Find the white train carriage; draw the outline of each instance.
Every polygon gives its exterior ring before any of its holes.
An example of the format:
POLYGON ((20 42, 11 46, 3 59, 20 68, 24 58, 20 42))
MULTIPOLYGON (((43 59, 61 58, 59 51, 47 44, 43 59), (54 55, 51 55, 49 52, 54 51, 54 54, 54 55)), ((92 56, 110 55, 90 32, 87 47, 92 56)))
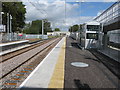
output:
POLYGON ((75 40, 79 39, 78 38, 78 33, 80 32, 71 32, 70 37, 74 39, 75 40))
POLYGON ((82 28, 79 34, 79 38, 80 37, 78 40, 81 47, 85 49, 98 48, 100 43, 100 39, 102 42, 102 39, 100 35, 101 35, 100 32, 101 34, 101 30, 100 23, 93 21, 85 23, 82 25, 82 28))

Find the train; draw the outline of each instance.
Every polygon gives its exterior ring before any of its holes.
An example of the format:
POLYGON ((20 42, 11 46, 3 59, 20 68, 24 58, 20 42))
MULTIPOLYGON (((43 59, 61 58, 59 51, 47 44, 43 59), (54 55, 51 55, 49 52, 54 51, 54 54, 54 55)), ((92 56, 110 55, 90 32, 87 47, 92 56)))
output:
MULTIPOLYGON (((103 28, 101 23, 95 21, 91 21, 89 22, 83 23, 81 29, 79 31, 75 32, 71 32, 70 37, 77 41, 78 45, 83 49, 93 49, 91 48, 97 49, 101 49, 104 43, 104 35, 103 31, 102 27, 103 28)), ((112 46, 112 47, 120 49, 120 29, 118 30, 108 31, 107 34, 107 41, 108 39, 107 44, 108 46, 112 46)))
POLYGON ((99 47, 102 43, 101 44, 102 40, 102 33, 101 29, 102 31, 101 27, 102 28, 100 23, 95 21, 89 21, 91 22, 87 22, 83 24, 82 25, 81 29, 77 32, 73 32, 71 33, 71 37, 76 40, 77 40, 79 46, 83 49, 100 48, 99 47))
POLYGON ((78 31, 76 32, 72 32, 70 33, 70 37, 75 40, 78 40, 79 38, 79 32, 78 31))

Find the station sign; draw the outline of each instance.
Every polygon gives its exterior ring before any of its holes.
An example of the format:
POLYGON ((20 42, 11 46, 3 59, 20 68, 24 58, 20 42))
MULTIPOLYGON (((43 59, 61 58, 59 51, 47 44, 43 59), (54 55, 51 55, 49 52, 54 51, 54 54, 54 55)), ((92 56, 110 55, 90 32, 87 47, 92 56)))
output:
POLYGON ((0 32, 5 32, 5 25, 0 25, 0 32))

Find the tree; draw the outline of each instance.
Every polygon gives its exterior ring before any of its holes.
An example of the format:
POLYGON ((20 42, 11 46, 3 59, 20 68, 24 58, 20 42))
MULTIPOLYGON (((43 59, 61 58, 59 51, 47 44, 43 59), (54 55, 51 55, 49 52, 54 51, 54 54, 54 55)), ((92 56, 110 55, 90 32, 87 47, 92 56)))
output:
MULTIPOLYGON (((23 32, 27 34, 42 34, 42 20, 35 20, 34 22, 33 20, 31 26, 27 25, 26 24, 26 28, 24 28, 23 32)), ((44 23, 44 34, 47 34, 47 32, 52 32, 52 30, 50 26, 50 22, 47 21, 47 19, 44 23)))
POLYGON ((54 31, 60 31, 60 29, 59 28, 55 28, 54 31))
POLYGON ((80 32, 82 30, 83 24, 80 24, 79 28, 80 26, 80 32))
POLYGON ((73 32, 74 32, 78 31, 79 27, 78 25, 73 25, 73 32))
POLYGON ((50 21, 49 23, 47 19, 44 23, 44 33, 47 34, 47 32, 53 32, 51 28, 51 24, 50 21))
POLYGON ((53 28, 49 28, 48 30, 47 28, 47 32, 53 32, 52 29, 53 28))
POLYGON ((75 32, 79 30, 79 26, 81 30, 82 25, 81 27, 81 25, 74 25, 69 28, 69 32, 75 32))
POLYGON ((72 32, 72 25, 69 29, 69 32, 72 32))
POLYGON ((3 2, 2 5, 2 11, 4 12, 3 19, 3 24, 6 25, 7 28, 7 13, 9 13, 10 14, 9 16, 10 18, 10 15, 12 16, 12 31, 14 32, 19 31, 20 33, 22 29, 20 28, 23 28, 25 24, 24 20, 25 22, 25 15, 26 11, 25 4, 24 6, 22 2, 3 2))
POLYGON ((42 21, 40 20, 35 20, 37 21, 32 21, 31 27, 30 25, 27 29, 26 27, 23 32, 27 34, 41 34, 42 32, 42 21))

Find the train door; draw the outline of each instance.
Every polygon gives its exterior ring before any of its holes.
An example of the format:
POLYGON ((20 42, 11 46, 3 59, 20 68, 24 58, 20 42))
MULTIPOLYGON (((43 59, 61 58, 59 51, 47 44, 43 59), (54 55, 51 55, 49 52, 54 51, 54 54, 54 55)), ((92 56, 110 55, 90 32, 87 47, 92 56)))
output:
POLYGON ((99 47, 98 46, 98 33, 86 33, 86 49, 95 48, 99 47))

